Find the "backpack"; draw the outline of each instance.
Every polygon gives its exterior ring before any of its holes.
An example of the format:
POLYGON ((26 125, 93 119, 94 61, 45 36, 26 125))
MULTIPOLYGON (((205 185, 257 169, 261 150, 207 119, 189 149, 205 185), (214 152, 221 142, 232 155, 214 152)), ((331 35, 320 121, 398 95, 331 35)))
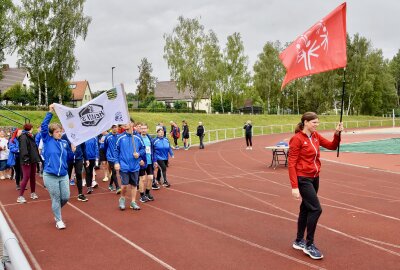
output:
POLYGON ((179 139, 180 137, 180 131, 179 126, 176 131, 176 138, 179 139))

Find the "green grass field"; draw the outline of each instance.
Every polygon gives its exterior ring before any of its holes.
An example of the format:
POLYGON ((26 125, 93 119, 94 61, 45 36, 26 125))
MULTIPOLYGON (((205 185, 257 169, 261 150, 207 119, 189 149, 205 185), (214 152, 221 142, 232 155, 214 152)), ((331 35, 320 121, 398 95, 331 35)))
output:
MULTIPOLYGON (((149 133, 155 133, 155 128, 158 123, 162 121, 167 127, 167 131, 170 130, 169 121, 176 121, 180 127, 182 120, 186 120, 189 125, 190 132, 195 133, 199 121, 202 121, 206 129, 205 142, 222 140, 228 138, 243 137, 243 126, 245 121, 251 120, 254 126, 253 131, 254 135, 288 132, 293 132, 294 127, 300 120, 300 115, 240 115, 234 114, 230 115, 178 113, 154 113, 132 112, 130 114, 135 121, 146 122, 149 127, 149 133)), ((346 128, 392 126, 392 119, 379 117, 365 116, 344 116, 343 119, 346 128)), ((17 111, 22 115, 29 118, 31 122, 35 126, 39 126, 44 117, 46 112, 40 111, 17 111)), ((334 122, 339 122, 339 116, 327 116, 321 115, 320 120, 321 124, 318 130, 325 130, 323 129, 333 130, 335 126, 334 122)), ((12 115, 9 111, 0 110, 0 114, 23 123, 24 121, 23 117, 12 115)), ((0 126, 16 126, 16 124, 0 116, 0 126)), ((198 144, 198 138, 191 133, 192 144, 198 144)), ((400 120, 396 119, 396 126, 400 125, 400 120)), ((56 115, 52 121, 58 121, 56 115)))

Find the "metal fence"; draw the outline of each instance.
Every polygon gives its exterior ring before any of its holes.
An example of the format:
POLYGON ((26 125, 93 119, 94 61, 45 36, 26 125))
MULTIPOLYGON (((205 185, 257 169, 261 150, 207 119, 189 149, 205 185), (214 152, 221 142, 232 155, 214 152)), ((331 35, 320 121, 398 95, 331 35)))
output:
MULTIPOLYGON (((213 143, 226 140, 238 138, 245 137, 245 130, 241 127, 237 128, 231 128, 210 130, 206 130, 204 136, 203 143, 213 143)), ((389 127, 400 126, 400 119, 390 119, 386 120, 376 120, 354 121, 349 121, 343 122, 345 129, 350 128, 361 128, 384 127, 389 127)), ((295 128, 297 124, 285 124, 283 125, 255 126, 253 126, 253 136, 262 135, 285 133, 294 133, 295 128)), ((334 130, 339 122, 321 122, 318 128, 320 130, 334 130)), ((199 139, 195 132, 190 132, 189 141, 190 145, 195 145, 199 144, 199 139)))

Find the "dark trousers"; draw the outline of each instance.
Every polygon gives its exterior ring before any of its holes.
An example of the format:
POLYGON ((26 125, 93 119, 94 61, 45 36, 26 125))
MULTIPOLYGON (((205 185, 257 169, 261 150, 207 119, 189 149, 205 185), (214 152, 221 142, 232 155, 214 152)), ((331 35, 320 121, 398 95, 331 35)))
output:
POLYGON ((113 185, 114 182, 116 189, 120 188, 119 187, 118 179, 117 177, 117 173, 114 167, 114 162, 108 161, 108 163, 112 173, 111 176, 109 185, 113 185))
POLYGON ((178 138, 173 137, 174 141, 174 145, 177 146, 178 144, 178 138))
POLYGON ((16 181, 16 185, 20 185, 20 184, 22 177, 22 171, 19 157, 16 157, 15 162, 15 164, 13 168, 14 168, 14 176, 16 181))
POLYGON ((93 173, 93 169, 95 165, 95 160, 89 160, 89 166, 85 166, 86 174, 86 185, 87 187, 91 187, 92 183, 93 173))
POLYGON ((204 134, 200 136, 199 135, 200 143, 199 149, 200 147, 200 149, 204 149, 203 138, 204 140, 204 134))
POLYGON ((246 140, 246 145, 249 146, 247 147, 252 146, 252 135, 250 134, 246 134, 245 136, 246 140))
POLYGON ((302 198, 302 202, 300 206, 300 211, 298 221, 297 240, 301 240, 304 236, 305 230, 307 227, 307 235, 306 239, 307 241, 307 245, 313 244, 314 240, 314 236, 318 220, 322 212, 322 210, 317 194, 319 187, 319 177, 314 178, 302 177, 298 177, 298 185, 300 194, 302 198))
POLYGON ((161 180, 161 173, 165 182, 169 182, 167 180, 167 175, 166 173, 168 164, 168 160, 157 160, 157 163, 159 167, 157 172, 157 176, 156 178, 159 183, 161 180))
POLYGON ((23 179, 21 183, 21 187, 19 196, 23 196, 25 189, 27 185, 28 180, 30 180, 30 183, 31 193, 35 192, 36 182, 35 178, 36 170, 37 163, 33 163, 29 164, 25 164, 21 166, 23 174, 23 179))
POLYGON ((77 189, 78 187, 78 192, 79 194, 83 194, 82 191, 82 174, 83 164, 83 160, 74 160, 76 161, 72 161, 68 162, 68 171, 69 179, 71 179, 72 173, 72 169, 75 168, 76 181, 77 189))

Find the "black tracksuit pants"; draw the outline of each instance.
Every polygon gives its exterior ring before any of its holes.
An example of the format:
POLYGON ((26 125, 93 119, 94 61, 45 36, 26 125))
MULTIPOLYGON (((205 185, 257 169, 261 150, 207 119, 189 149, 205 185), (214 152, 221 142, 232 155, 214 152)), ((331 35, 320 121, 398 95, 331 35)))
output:
POLYGON ((322 212, 322 210, 317 194, 319 187, 319 177, 314 178, 306 177, 302 177, 298 176, 298 186, 300 194, 302 198, 302 202, 300 206, 300 211, 298 219, 298 225, 297 236, 296 240, 298 241, 304 238, 305 229, 307 228, 307 245, 313 244, 316 227, 320 216, 322 212))

